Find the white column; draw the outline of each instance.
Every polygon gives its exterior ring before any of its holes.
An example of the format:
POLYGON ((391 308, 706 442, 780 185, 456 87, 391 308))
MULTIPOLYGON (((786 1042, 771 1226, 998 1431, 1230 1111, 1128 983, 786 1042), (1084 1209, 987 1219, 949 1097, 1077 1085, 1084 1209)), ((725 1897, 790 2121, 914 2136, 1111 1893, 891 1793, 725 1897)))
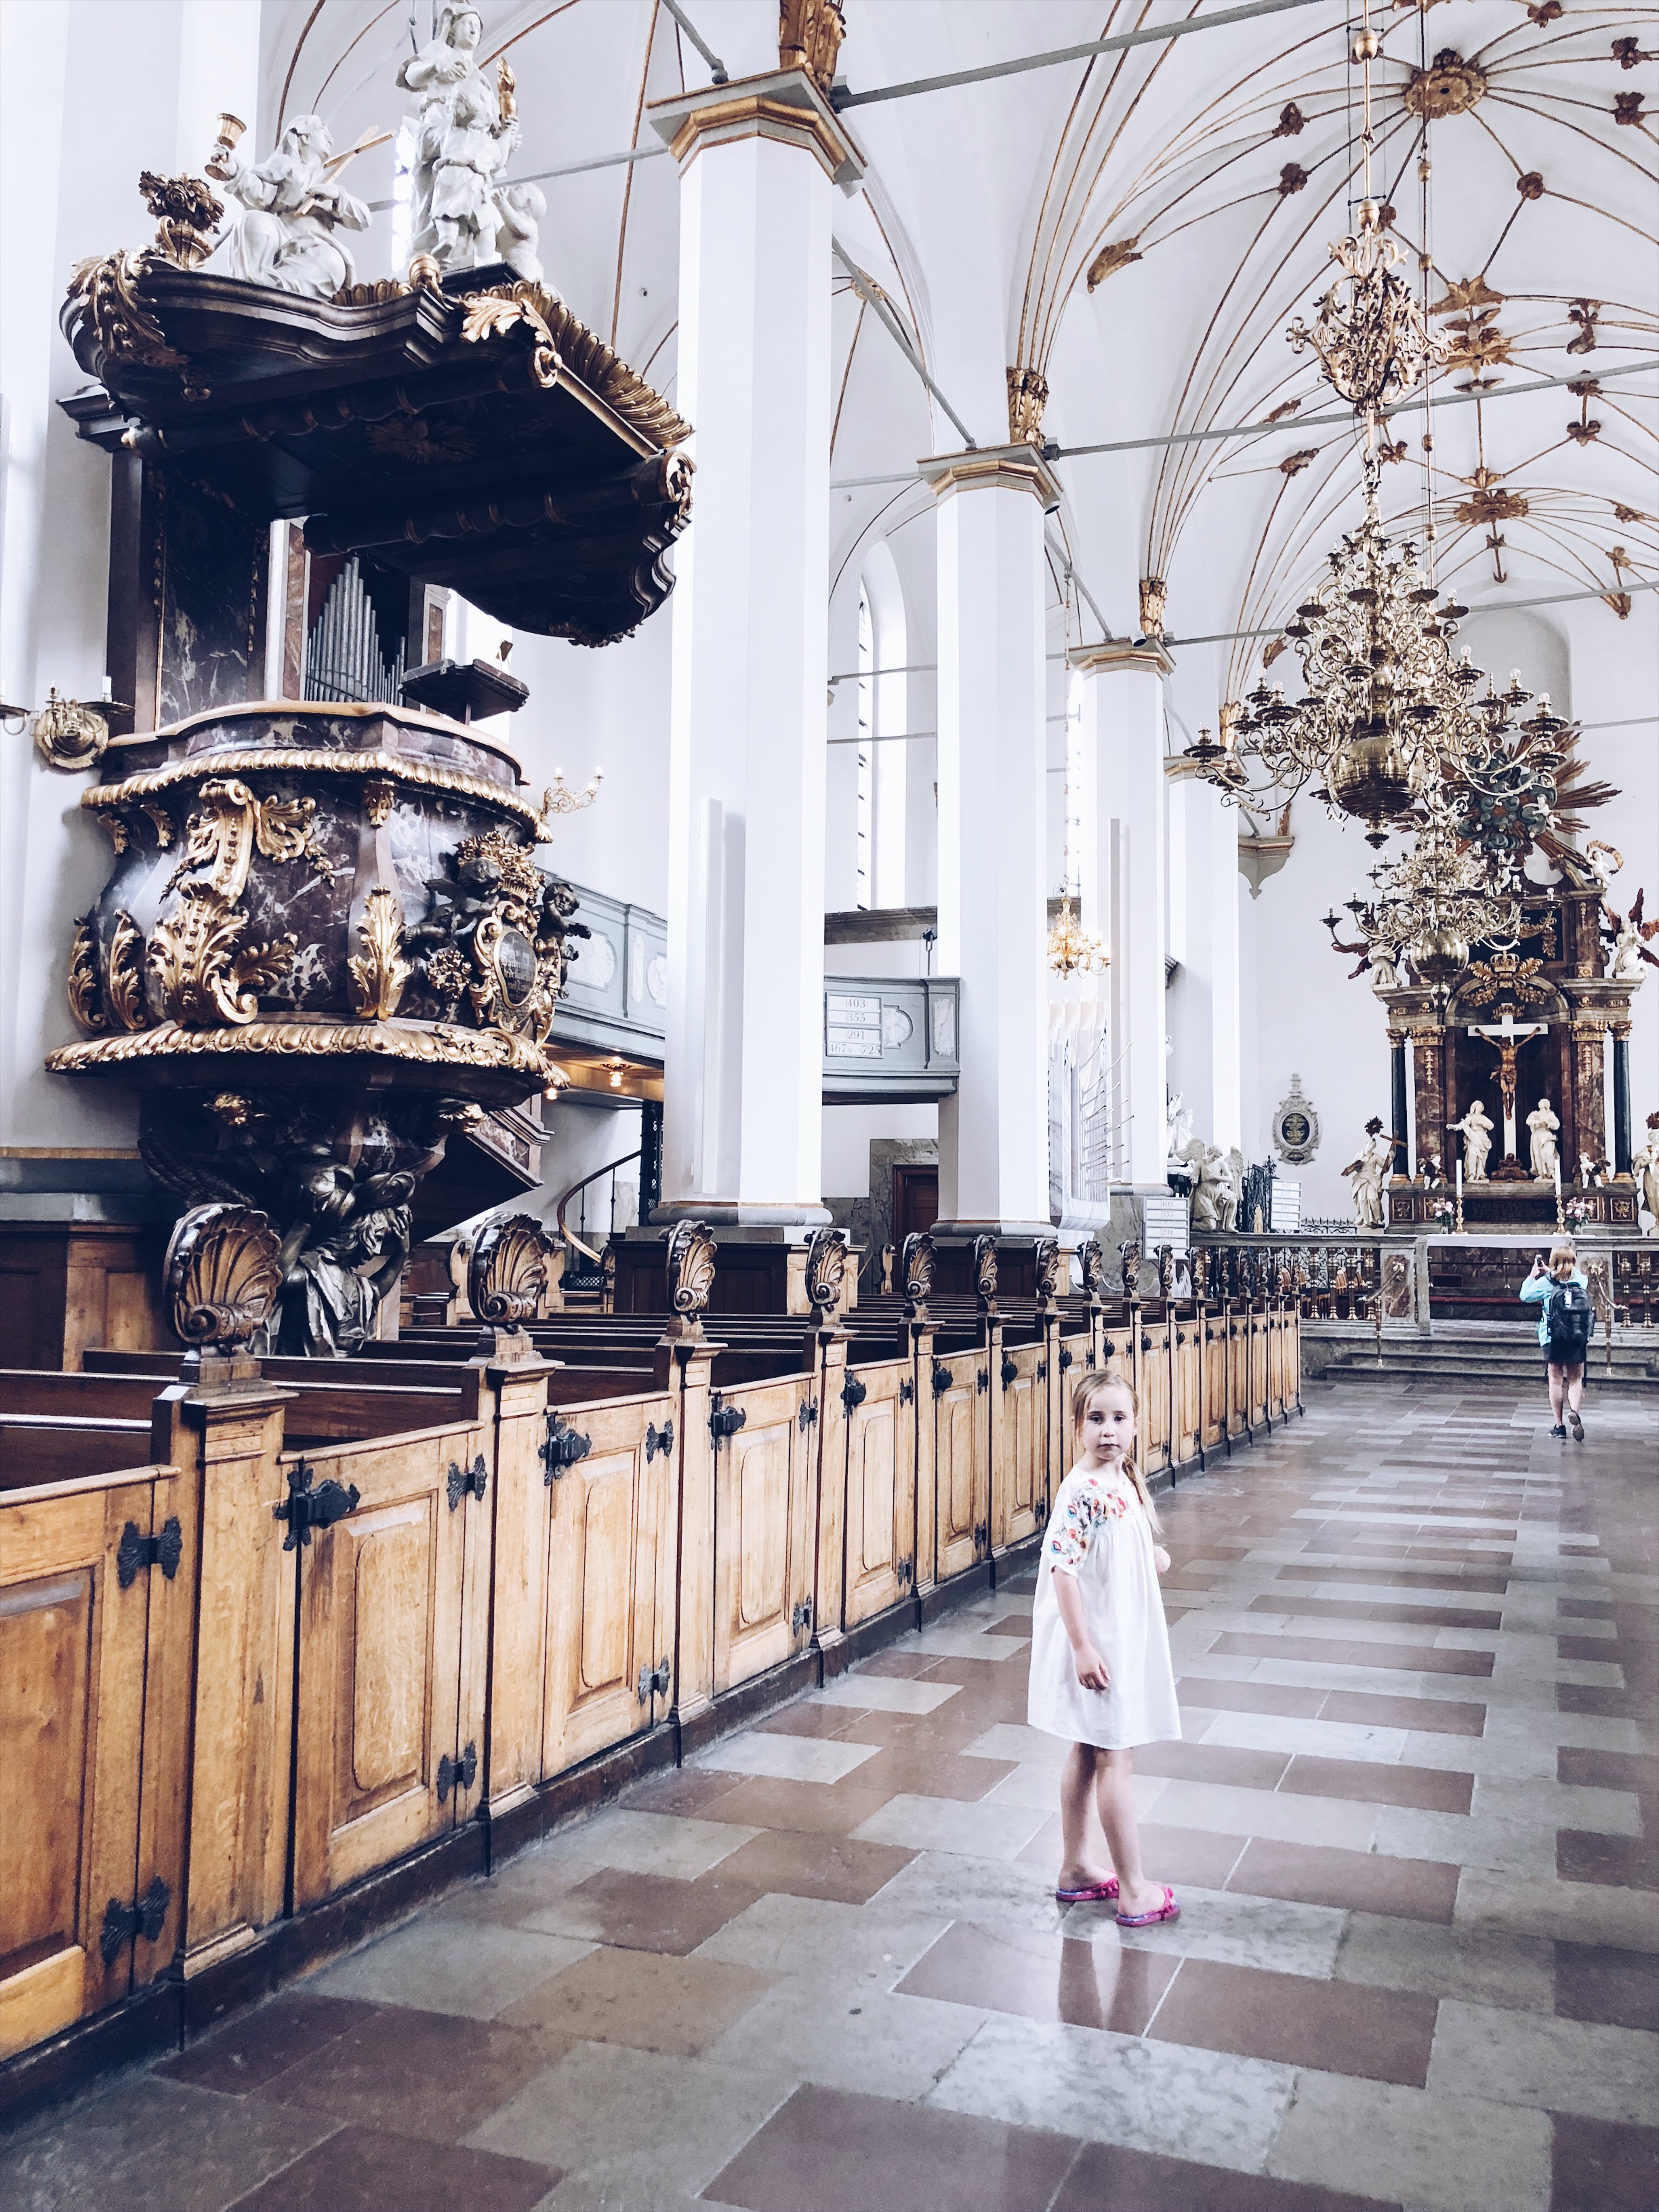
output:
POLYGON ((1119 1173, 1122 1186, 1143 1194, 1165 1193, 1165 961, 1167 950, 1164 743, 1162 682, 1171 664, 1157 644, 1108 643, 1075 652, 1070 661, 1083 675, 1083 752, 1089 767, 1084 832, 1084 916, 1085 926, 1106 936, 1111 957, 1112 1045, 1123 1116, 1119 1173))
POLYGON ((672 147, 681 171, 678 406, 695 427, 695 516, 677 554, 670 749, 669 978, 662 1217, 697 1214, 726 1228, 822 1223, 821 1175, 829 443, 830 425, 830 222, 834 180, 862 173, 848 140, 806 77, 790 71, 654 105, 651 117, 672 147))
POLYGON ((1182 1092, 1196 1132, 1226 1151, 1242 1144, 1240 1054, 1238 902, 1237 861, 1237 810, 1224 805, 1221 793, 1177 757, 1166 763, 1168 780, 1170 950, 1181 963, 1168 1022, 1175 1046, 1169 1081, 1182 1092))
POLYGON ((923 463, 938 496, 939 974, 961 976, 961 1087, 939 1111, 940 1229, 1036 1236, 1049 1229, 1046 933, 1046 721, 1043 514, 1058 493, 1036 455, 1001 453, 923 463))

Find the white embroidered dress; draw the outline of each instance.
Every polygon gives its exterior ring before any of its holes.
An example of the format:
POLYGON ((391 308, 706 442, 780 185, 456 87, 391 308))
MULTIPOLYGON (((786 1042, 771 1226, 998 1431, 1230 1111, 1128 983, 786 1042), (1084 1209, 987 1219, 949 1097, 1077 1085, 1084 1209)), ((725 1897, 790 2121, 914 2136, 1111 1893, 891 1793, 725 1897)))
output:
POLYGON ((1027 1719, 1031 1726, 1072 1741, 1109 1748, 1126 1748, 1181 1737, 1179 1713, 1151 1527, 1130 1477, 1109 1468, 1095 1472, 1079 1465, 1061 1483, 1043 1541, 1033 1613, 1027 1719), (1082 1687, 1053 1587, 1056 1572, 1071 1572, 1076 1579, 1091 1638, 1106 1662, 1112 1686, 1103 1692, 1082 1687))

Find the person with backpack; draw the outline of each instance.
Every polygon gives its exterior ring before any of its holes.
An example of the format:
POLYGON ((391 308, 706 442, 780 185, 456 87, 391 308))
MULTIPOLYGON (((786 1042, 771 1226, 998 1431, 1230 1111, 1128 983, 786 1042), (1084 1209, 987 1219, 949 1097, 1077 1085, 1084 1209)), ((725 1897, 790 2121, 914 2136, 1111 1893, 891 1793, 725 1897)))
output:
POLYGON ((1573 1437, 1581 1443, 1585 1436, 1581 1414, 1585 1364, 1595 1318, 1585 1276, 1578 1268, 1575 1247, 1569 1240, 1560 1239, 1552 1247, 1547 1264, 1542 1254, 1535 1257, 1530 1274, 1519 1288, 1522 1301, 1541 1305, 1537 1336, 1546 1358, 1553 1436, 1565 1440, 1570 1421, 1573 1437))

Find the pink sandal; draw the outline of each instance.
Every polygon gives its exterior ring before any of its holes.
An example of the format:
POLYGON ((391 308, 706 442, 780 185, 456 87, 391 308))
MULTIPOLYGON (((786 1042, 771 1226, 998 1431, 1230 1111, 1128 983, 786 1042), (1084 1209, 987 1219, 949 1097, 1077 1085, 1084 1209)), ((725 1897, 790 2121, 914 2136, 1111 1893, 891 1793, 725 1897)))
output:
POLYGON ((1057 1902, 1066 1905, 1113 1900, 1119 1896, 1119 1881, 1115 1875, 1100 1882, 1075 1888, 1057 1888, 1054 1894, 1057 1902))
POLYGON ((1172 1888, 1165 1884, 1163 1887, 1164 1903, 1160 1907, 1146 1913, 1126 1916, 1121 1913, 1116 1916, 1118 1925, 1127 1928, 1138 1928, 1179 1918, 1181 1909, 1172 1888))

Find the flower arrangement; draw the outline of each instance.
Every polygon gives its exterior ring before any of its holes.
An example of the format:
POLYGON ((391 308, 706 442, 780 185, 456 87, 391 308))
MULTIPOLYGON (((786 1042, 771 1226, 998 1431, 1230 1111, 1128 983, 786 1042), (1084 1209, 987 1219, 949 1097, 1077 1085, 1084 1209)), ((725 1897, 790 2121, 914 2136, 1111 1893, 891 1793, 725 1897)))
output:
POLYGON ((1566 1219, 1577 1228, 1581 1228, 1590 1218, 1591 1208, 1584 1198, 1579 1196, 1569 1199, 1565 1202, 1564 1212, 1566 1219))

